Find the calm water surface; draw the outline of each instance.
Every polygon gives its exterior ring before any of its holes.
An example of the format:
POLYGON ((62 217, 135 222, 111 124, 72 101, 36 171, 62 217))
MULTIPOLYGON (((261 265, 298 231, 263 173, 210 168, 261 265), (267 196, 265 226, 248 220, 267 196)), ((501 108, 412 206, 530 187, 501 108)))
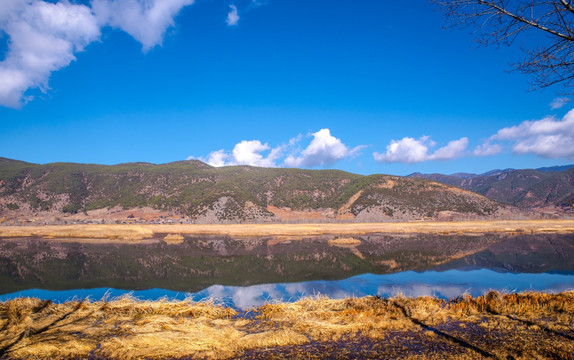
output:
POLYGON ((166 297, 170 299, 184 299, 189 297, 196 300, 214 299, 227 305, 243 309, 262 305, 269 302, 282 301, 295 301, 303 297, 314 295, 324 295, 336 299, 358 296, 377 295, 387 297, 402 294, 413 297, 422 296, 434 296, 445 299, 455 298, 464 294, 476 296, 484 294, 491 290, 507 292, 535 291, 560 292, 574 289, 574 273, 564 274, 551 273, 527 274, 501 273, 486 269, 469 271, 451 270, 442 272, 430 271, 419 273, 411 271, 384 275, 364 274, 341 280, 324 280, 289 283, 264 284, 248 286, 233 286, 213 285, 201 291, 193 293, 178 292, 157 288, 137 291, 106 288, 63 290, 58 291, 35 289, 20 291, 0 296, 0 300, 4 301, 17 297, 36 297, 61 302, 74 299, 90 298, 92 300, 108 299, 128 294, 141 300, 155 300, 166 297))
POLYGON ((182 299, 188 297, 198 300, 213 298, 235 307, 246 308, 274 301, 293 301, 305 296, 321 294, 334 298, 371 295, 390 296, 401 294, 408 296, 432 295, 447 299, 466 294, 475 296, 494 290, 513 292, 531 290, 557 292, 574 289, 574 235, 558 235, 503 236, 495 235, 471 236, 444 236, 430 235, 402 236, 381 234, 355 237, 361 244, 349 245, 333 243, 339 236, 331 235, 302 238, 281 238, 263 237, 236 239, 224 237, 187 237, 182 244, 166 244, 159 238, 136 244, 35 239, 0 239, 0 301, 25 295, 58 301, 89 297, 93 300, 116 297, 128 293, 140 299, 182 299))

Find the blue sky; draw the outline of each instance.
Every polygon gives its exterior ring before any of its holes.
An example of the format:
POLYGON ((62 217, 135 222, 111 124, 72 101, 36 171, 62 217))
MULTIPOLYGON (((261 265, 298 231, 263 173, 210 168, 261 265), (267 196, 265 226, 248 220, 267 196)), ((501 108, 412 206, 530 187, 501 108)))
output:
POLYGON ((529 77, 512 71, 509 63, 522 60, 521 46, 528 47, 535 37, 521 39, 512 47, 479 47, 468 30, 444 30, 446 23, 441 11, 427 2, 302 0, 101 0, 81 1, 1 0, 0 13, 0 156, 37 163, 68 162, 113 164, 138 161, 161 163, 195 158, 217 165, 241 164, 340 169, 363 174, 382 173, 404 175, 414 172, 483 172, 496 168, 531 168, 574 163, 574 115, 571 102, 560 102, 560 87, 530 92, 529 77))

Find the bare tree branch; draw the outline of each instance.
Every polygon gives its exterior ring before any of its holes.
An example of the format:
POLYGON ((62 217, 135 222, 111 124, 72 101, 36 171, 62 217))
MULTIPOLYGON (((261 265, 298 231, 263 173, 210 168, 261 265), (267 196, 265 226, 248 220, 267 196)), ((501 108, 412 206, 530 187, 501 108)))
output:
POLYGON ((574 13, 574 6, 571 5, 570 1, 562 0, 560 0, 561 3, 566 9, 572 13, 574 13))
POLYGON ((566 88, 571 88, 574 82, 574 6, 570 0, 431 0, 431 2, 442 7, 452 27, 457 28, 473 27, 479 42, 484 44, 511 45, 520 37, 527 40, 531 40, 530 32, 536 32, 547 35, 534 49, 523 49, 526 55, 526 59, 514 65, 514 69, 533 76, 533 84, 535 88, 542 88, 561 83, 566 88))
POLYGON ((488 6, 504 15, 509 17, 517 21, 533 27, 534 27, 558 37, 573 41, 574 38, 545 26, 541 23, 534 20, 530 20, 523 17, 510 12, 503 8, 497 5, 492 2, 478 0, 479 3, 488 6))

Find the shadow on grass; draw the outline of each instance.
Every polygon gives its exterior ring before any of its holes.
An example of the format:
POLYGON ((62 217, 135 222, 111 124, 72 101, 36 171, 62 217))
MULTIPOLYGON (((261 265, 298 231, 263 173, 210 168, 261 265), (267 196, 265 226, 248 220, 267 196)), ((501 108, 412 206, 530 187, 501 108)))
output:
POLYGON ((424 329, 432 332, 449 340, 454 343, 463 347, 474 351, 485 357, 492 358, 496 357, 494 355, 466 341, 453 336, 440 330, 428 325, 412 316, 408 314, 407 310, 404 306, 400 304, 395 301, 390 302, 401 311, 404 316, 417 325, 424 329))
POLYGON ((487 309, 487 312, 493 315, 499 316, 503 316, 510 320, 518 322, 528 326, 536 326, 543 330, 549 334, 558 336, 574 341, 574 336, 558 331, 554 330, 543 324, 529 320, 520 318, 509 314, 503 314, 491 309, 487 309))
MULTIPOLYGON (((0 348, 0 359, 10 352, 24 339, 43 334, 47 331, 55 329, 67 325, 78 322, 89 317, 91 313, 83 317, 77 319, 70 323, 62 324, 62 322, 79 311, 85 303, 87 301, 82 300, 70 311, 53 320, 53 321, 46 325, 36 329, 25 329, 18 335, 14 341, 0 348)), ((32 312, 34 314, 39 314, 44 310, 50 306, 53 302, 47 300, 40 303, 32 312)), ((0 332, 1 335, 4 332, 9 332, 11 323, 9 320, 3 327, 0 332)))

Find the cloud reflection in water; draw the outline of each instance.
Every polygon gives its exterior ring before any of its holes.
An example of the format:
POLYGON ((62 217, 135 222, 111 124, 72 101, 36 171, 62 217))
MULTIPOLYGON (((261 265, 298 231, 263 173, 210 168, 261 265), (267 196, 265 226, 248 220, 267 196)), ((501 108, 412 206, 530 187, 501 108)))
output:
POLYGON ((379 295, 385 297, 395 296, 401 294, 411 297, 426 296, 434 296, 446 299, 454 298, 466 293, 474 296, 478 296, 492 290, 511 292, 533 290, 553 292, 558 292, 574 289, 574 275, 545 273, 540 274, 512 273, 502 273, 483 269, 468 271, 452 270, 441 272, 432 271, 420 273, 411 271, 387 275, 365 274, 338 281, 314 281, 286 284, 274 284, 256 285, 245 287, 215 285, 193 295, 195 299, 212 298, 221 299, 227 304, 243 309, 271 302, 284 301, 295 301, 302 297, 320 294, 336 299, 356 296, 379 295))
POLYGON ((128 293, 143 300, 154 300, 164 297, 171 299, 183 299, 190 296, 195 300, 214 299, 227 305, 242 309, 260 306, 266 303, 282 301, 295 301, 303 297, 321 294, 336 299, 374 295, 389 297, 401 294, 411 297, 426 296, 434 296, 446 299, 454 298, 466 293, 475 297, 493 290, 515 292, 531 290, 551 292, 560 292, 574 289, 574 273, 541 273, 537 274, 496 272, 491 270, 482 269, 469 271, 451 270, 442 272, 430 271, 420 273, 412 271, 384 275, 364 274, 342 280, 268 284, 248 286, 232 286, 214 285, 195 293, 178 292, 161 289, 154 289, 135 291, 112 289, 82 289, 62 291, 55 291, 32 289, 0 296, 1 301, 22 296, 28 296, 57 301, 65 301, 74 297, 83 298, 88 296, 93 300, 100 300, 105 293, 109 299, 128 293))

